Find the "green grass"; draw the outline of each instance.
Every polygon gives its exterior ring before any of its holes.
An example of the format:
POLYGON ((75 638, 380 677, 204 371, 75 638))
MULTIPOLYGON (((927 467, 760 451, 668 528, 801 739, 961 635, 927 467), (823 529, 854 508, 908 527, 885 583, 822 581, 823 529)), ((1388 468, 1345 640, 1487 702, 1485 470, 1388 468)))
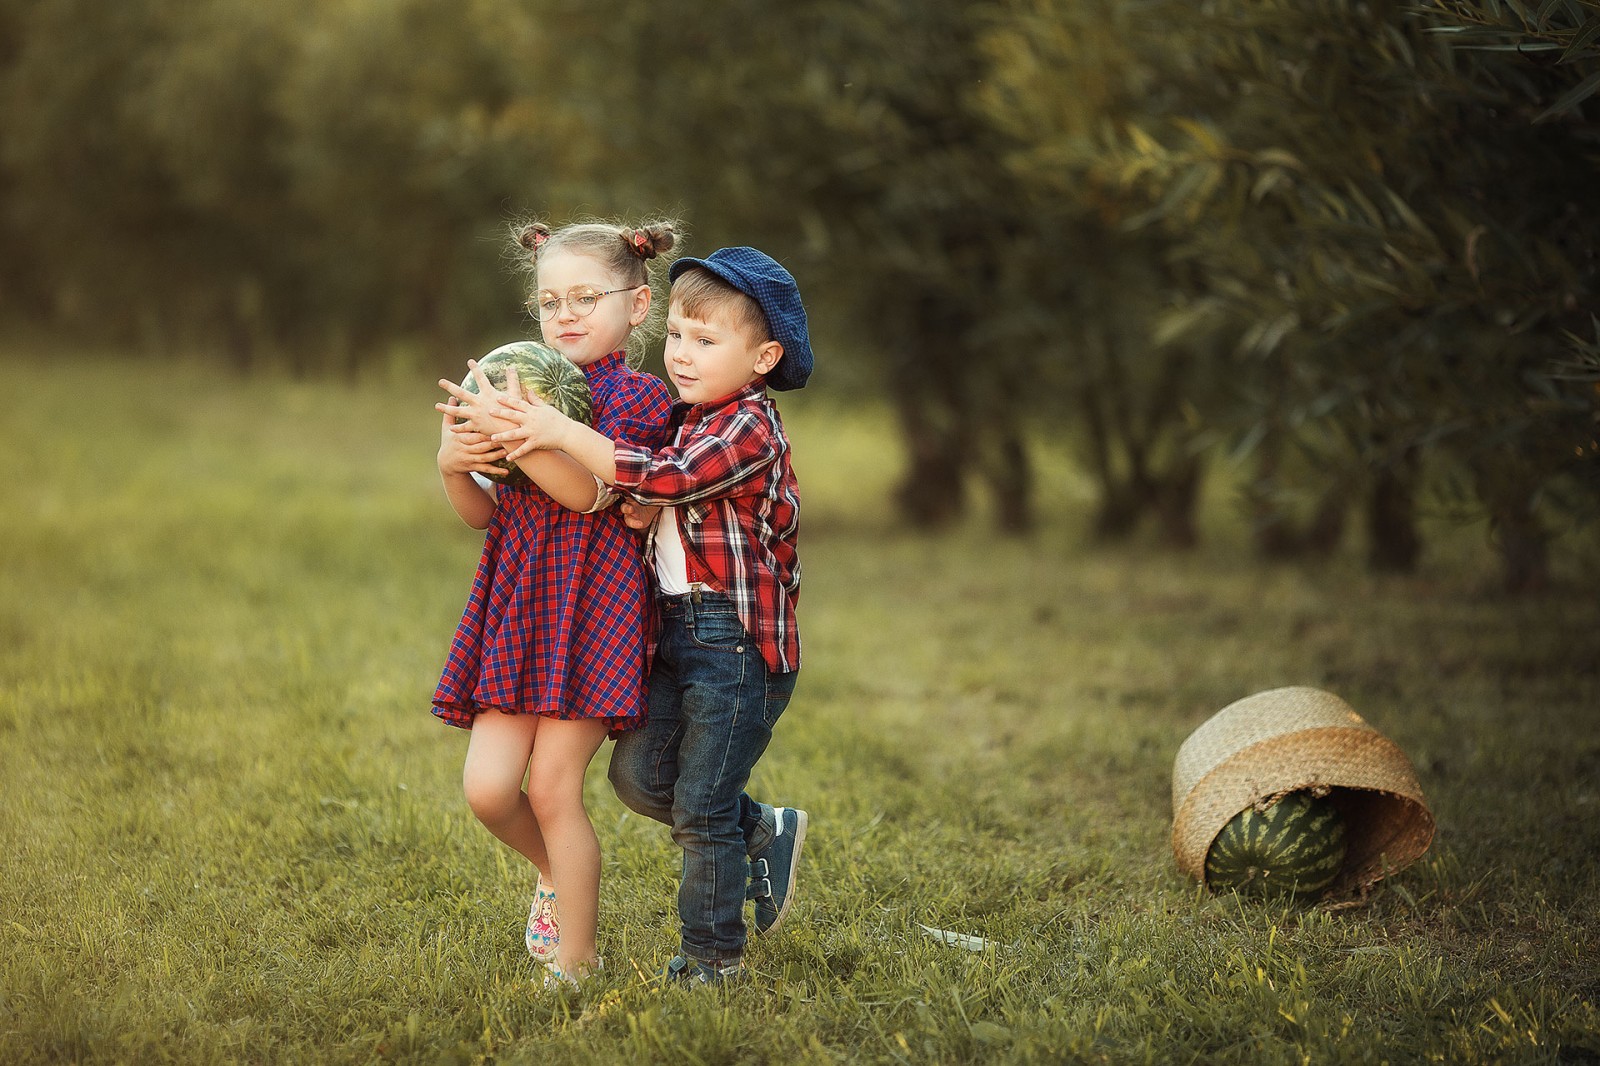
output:
POLYGON ((477 554, 478 538, 447 511, 432 468, 436 428, 428 384, 245 382, 188 367, 89 358, 26 366, 16 354, 0 368, 12 404, 0 442, 6 477, 0 546, 0 1062, 1463 1062, 1600 1063, 1600 828, 1600 618, 1592 588, 1509 603, 1485 592, 1478 534, 1449 530, 1421 576, 1376 580, 1344 557, 1314 570, 1257 567, 1236 544, 1225 499, 1210 503, 1211 546, 1187 557, 1081 545, 1085 488, 1060 456, 1046 463, 1050 522, 1032 539, 995 540, 978 524, 939 538, 895 530, 883 499, 894 475, 890 432, 803 394, 785 402, 806 495, 805 674, 753 790, 812 811, 803 901, 784 936, 750 951, 757 981, 726 994, 660 996, 638 979, 672 953, 675 855, 664 830, 624 812, 605 784, 605 749, 590 772, 589 802, 605 851, 601 941, 608 977, 591 995, 550 996, 534 982, 519 936, 533 880, 470 816, 457 786, 465 736, 433 720, 427 702, 477 554), (1207 895, 1175 870, 1168 845, 1171 760, 1187 733, 1234 698, 1288 683, 1332 688, 1413 756, 1440 828, 1431 852, 1356 908, 1334 912, 1207 895), (935 942, 922 925, 987 937, 995 946, 977 954, 935 942))

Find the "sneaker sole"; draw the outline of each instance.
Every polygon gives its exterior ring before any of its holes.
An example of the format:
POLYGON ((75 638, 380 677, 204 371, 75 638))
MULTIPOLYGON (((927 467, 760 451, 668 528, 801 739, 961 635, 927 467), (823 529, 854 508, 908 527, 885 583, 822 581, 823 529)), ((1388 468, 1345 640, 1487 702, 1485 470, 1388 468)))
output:
POLYGON ((778 932, 797 897, 797 870, 810 819, 805 811, 792 808, 797 816, 797 824, 794 836, 794 844, 790 860, 788 875, 789 890, 775 920, 763 931, 757 934, 762 937, 771 936, 778 932))

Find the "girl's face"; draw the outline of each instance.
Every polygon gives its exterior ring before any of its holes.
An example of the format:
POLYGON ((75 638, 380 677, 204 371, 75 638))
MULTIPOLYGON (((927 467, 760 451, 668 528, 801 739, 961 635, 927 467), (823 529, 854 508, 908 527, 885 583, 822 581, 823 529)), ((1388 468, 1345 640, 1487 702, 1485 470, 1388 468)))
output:
POLYGON ((578 366, 584 366, 624 347, 630 331, 644 321, 650 305, 650 290, 647 284, 630 289, 593 256, 556 249, 540 257, 537 273, 537 287, 533 299, 544 341, 578 366))

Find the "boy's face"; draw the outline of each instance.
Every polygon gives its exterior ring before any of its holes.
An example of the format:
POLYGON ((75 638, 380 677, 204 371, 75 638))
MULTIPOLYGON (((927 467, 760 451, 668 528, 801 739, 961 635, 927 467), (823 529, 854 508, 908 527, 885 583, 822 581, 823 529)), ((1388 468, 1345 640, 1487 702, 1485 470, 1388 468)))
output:
POLYGON ((695 318, 684 314, 680 305, 674 302, 669 305, 664 360, 666 370, 682 400, 694 404, 718 400, 737 392, 772 370, 782 356, 782 344, 758 337, 732 323, 730 315, 711 310, 707 319, 695 318))

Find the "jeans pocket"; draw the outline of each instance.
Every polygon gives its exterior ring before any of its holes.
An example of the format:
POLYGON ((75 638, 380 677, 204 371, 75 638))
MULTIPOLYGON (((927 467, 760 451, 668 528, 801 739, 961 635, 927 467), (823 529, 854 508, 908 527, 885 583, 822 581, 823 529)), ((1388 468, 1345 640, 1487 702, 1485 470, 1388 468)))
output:
POLYGON ((765 696, 763 710, 764 723, 770 729, 776 722, 791 700, 797 678, 797 672, 781 673, 773 673, 769 671, 766 675, 765 696))
POLYGON ((691 641, 697 646, 711 650, 742 651, 749 642, 737 614, 731 611, 721 612, 711 612, 701 611, 696 614, 692 625, 686 627, 691 641))

